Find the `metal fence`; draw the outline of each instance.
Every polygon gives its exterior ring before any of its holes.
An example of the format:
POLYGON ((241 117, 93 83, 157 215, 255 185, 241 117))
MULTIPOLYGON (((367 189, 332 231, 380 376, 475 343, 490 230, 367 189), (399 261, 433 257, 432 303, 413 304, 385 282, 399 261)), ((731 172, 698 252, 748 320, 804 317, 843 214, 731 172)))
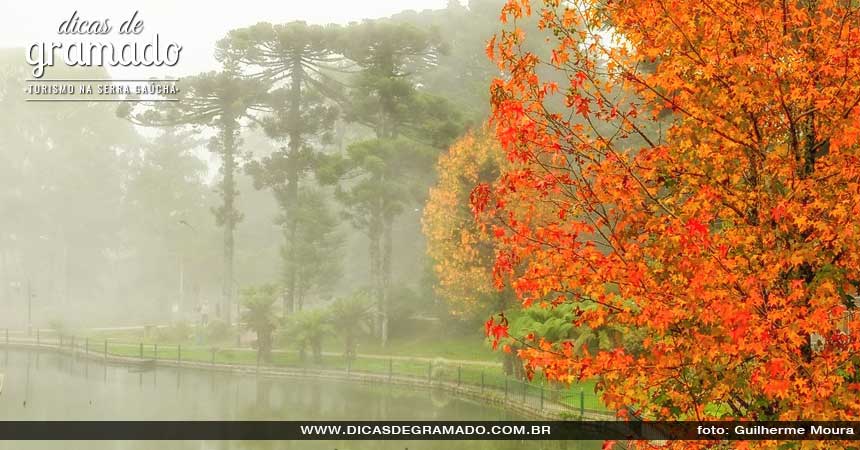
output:
POLYGON ((537 376, 531 381, 505 375, 499 367, 487 367, 471 364, 459 364, 439 358, 435 359, 393 357, 387 358, 360 356, 350 359, 329 354, 316 359, 310 354, 303 360, 298 352, 273 350, 270 363, 259 362, 256 350, 248 348, 222 348, 211 346, 132 342, 119 340, 69 336, 52 330, 34 330, 30 333, 7 330, 5 332, 5 344, 35 344, 41 347, 51 347, 105 359, 119 357, 156 365, 160 362, 170 362, 180 366, 184 363, 208 364, 214 366, 237 366, 271 370, 286 369, 309 369, 341 372, 346 376, 370 375, 392 382, 410 382, 450 388, 478 397, 562 417, 577 418, 589 415, 607 416, 611 414, 588 385, 567 386, 549 382, 537 376))

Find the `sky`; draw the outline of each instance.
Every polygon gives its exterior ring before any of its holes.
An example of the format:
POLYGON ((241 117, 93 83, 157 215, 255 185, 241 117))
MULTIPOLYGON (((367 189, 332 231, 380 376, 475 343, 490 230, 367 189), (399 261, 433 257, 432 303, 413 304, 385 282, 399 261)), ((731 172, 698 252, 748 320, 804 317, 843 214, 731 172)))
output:
MULTIPOLYGON (((447 0, 244 0, 237 1, 163 0, 130 1, 108 0, 41 0, 34 2, 0 0, 0 48, 17 47, 23 49, 36 42, 68 42, 70 37, 57 35, 58 26, 77 10, 82 20, 108 20, 114 29, 109 38, 114 43, 125 42, 117 34, 117 28, 136 11, 145 24, 139 39, 148 43, 156 32, 162 44, 176 42, 182 46, 179 64, 170 70, 133 68, 111 68, 111 75, 115 77, 144 76, 182 76, 217 68, 213 53, 214 43, 225 35, 227 31, 265 21, 275 23, 304 20, 310 23, 346 23, 363 19, 385 17, 404 10, 438 9, 447 6, 447 0)), ((92 40, 92 36, 78 36, 71 40, 92 40)))

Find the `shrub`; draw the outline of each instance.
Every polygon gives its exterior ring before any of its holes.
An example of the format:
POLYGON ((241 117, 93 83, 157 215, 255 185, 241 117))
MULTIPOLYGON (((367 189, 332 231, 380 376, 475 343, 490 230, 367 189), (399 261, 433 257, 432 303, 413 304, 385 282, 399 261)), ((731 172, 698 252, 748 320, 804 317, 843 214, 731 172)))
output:
POLYGON ((50 320, 48 325, 50 329, 56 333, 57 335, 62 336, 68 335, 70 330, 66 322, 58 318, 50 320))
POLYGON ((231 337, 231 327, 225 322, 217 319, 210 322, 206 329, 206 335, 209 342, 217 342, 226 340, 231 337))
POLYGON ((166 327, 157 329, 156 334, 156 340, 160 342, 169 343, 177 343, 186 341, 193 335, 193 329, 188 323, 183 321, 174 323, 166 327))

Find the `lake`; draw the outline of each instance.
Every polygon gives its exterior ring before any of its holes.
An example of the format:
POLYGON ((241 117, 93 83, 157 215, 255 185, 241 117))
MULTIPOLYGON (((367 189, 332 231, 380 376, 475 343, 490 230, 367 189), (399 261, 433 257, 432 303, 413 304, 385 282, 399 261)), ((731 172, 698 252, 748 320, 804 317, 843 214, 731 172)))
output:
MULTIPOLYGON (((442 391, 399 388, 394 386, 300 379, 269 378, 200 370, 159 367, 155 370, 139 373, 128 367, 109 365, 57 353, 1 350, 0 355, 0 372, 5 373, 5 384, 0 400, 0 420, 381 420, 518 420, 522 418, 495 407, 456 397, 442 391)), ((601 448, 596 442, 520 441, 152 441, 144 442, 122 441, 73 442, 33 441, 0 441, 0 450, 28 450, 59 449, 66 450, 139 449, 252 450, 261 449, 362 450, 381 449, 418 450, 497 449, 572 450, 601 448)))

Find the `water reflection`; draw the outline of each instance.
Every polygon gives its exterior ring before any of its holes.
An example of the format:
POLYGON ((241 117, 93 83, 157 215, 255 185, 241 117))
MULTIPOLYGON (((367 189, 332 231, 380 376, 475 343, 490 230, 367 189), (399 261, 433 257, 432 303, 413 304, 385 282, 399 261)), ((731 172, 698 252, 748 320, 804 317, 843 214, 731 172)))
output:
MULTIPOLYGON (((124 367, 51 353, 5 351, 2 359, 6 382, 0 401, 0 420, 346 420, 501 420, 518 418, 502 410, 454 397, 442 391, 404 389, 386 385, 370 385, 306 379, 282 379, 158 367, 153 370, 137 371, 124 367), (103 377, 89 377, 90 370, 103 372, 103 377)), ((522 441, 310 441, 300 442, 272 441, 94 442, 20 442, 0 441, 0 450, 108 450, 142 449, 213 450, 274 450, 278 449, 343 450, 440 450, 444 449, 511 450, 570 450, 600 448, 598 443, 522 441)))

